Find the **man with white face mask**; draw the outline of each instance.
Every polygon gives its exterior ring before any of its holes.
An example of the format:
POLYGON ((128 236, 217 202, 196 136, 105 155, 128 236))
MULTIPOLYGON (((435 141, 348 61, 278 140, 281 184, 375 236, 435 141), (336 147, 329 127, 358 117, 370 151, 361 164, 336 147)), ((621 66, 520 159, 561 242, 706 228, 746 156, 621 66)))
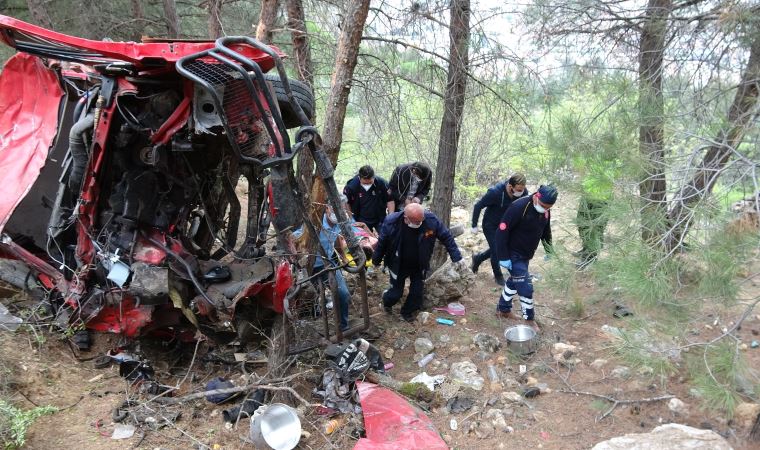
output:
POLYGON ((384 260, 390 274, 390 288, 383 293, 383 305, 386 313, 392 313, 392 307, 401 299, 406 279, 410 279, 409 292, 406 301, 401 308, 402 319, 409 322, 413 321, 416 314, 422 307, 424 283, 430 264, 436 239, 444 245, 454 263, 463 264, 461 253, 449 231, 432 212, 426 211, 419 203, 411 203, 405 207, 404 211, 390 214, 383 223, 377 246, 372 257, 372 262, 376 266, 384 260))
POLYGON ((512 311, 512 296, 519 295, 523 318, 529 325, 539 332, 534 316, 533 287, 528 270, 529 262, 533 257, 539 242, 543 240, 545 251, 549 254, 553 252, 551 245, 552 241, 550 222, 550 210, 555 203, 558 195, 557 189, 551 185, 542 185, 537 192, 532 195, 514 201, 503 215, 496 236, 497 250, 501 266, 507 269, 510 274, 498 302, 497 313, 502 318, 519 319, 512 311))
POLYGON ((485 195, 474 205, 472 217, 472 229, 473 233, 477 232, 477 225, 481 210, 485 208, 482 224, 482 230, 488 244, 488 249, 482 252, 473 254, 471 269, 474 273, 478 272, 480 264, 490 259, 492 269, 496 283, 502 287, 505 281, 495 249, 495 235, 501 218, 513 201, 529 194, 526 188, 526 176, 520 173, 515 173, 505 182, 500 182, 488 189, 485 195))
POLYGON ((373 167, 366 165, 360 168, 357 175, 346 183, 343 193, 347 198, 351 214, 356 222, 363 223, 372 231, 377 231, 388 213, 395 212, 395 203, 389 194, 389 186, 383 178, 376 176, 373 167))

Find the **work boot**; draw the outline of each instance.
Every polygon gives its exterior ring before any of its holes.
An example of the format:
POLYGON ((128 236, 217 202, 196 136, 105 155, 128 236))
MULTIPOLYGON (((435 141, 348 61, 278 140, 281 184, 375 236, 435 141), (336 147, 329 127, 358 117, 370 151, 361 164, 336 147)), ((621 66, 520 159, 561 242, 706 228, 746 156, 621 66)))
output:
POLYGON ((472 262, 470 267, 472 272, 476 274, 477 274, 480 265, 482 261, 481 261, 479 257, 479 253, 474 253, 472 257, 472 262))

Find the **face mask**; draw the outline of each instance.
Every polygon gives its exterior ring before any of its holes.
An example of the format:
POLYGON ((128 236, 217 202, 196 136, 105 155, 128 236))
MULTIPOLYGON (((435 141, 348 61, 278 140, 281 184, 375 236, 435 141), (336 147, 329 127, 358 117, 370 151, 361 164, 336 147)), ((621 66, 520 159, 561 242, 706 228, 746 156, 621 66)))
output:
POLYGON ((540 205, 535 203, 534 202, 534 207, 537 212, 541 214, 544 214, 546 211, 546 209, 540 205))
POLYGON ((514 191, 513 189, 513 193, 512 193, 514 197, 521 197, 524 193, 524 191, 514 191))
POLYGON ((372 186, 372 184, 361 184, 362 188, 366 191, 368 191, 372 186))
POLYGON ((407 224, 410 228, 415 229, 416 229, 420 228, 421 224, 421 223, 416 224, 409 222, 407 222, 407 224))

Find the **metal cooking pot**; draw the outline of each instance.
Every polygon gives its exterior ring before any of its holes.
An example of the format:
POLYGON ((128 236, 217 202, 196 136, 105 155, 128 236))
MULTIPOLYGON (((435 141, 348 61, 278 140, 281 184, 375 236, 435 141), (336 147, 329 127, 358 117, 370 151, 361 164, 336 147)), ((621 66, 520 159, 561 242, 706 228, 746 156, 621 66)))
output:
POLYGON ((506 329, 504 335, 507 342, 507 346, 510 351, 517 355, 527 355, 535 352, 537 348, 536 332, 531 327, 524 325, 516 325, 506 329))
POLYGON ((265 445, 275 450, 291 450, 297 445, 301 437, 301 425, 299 417, 294 409, 284 404, 278 403, 274 403, 270 405, 260 407, 254 414, 251 421, 250 430, 250 437, 254 444, 259 448, 266 448, 265 445))

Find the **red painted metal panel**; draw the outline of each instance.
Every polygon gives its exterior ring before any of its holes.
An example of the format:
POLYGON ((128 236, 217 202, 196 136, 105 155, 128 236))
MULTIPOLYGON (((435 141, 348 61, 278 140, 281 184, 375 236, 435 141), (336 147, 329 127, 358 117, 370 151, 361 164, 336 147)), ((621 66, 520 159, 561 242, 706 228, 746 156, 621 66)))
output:
POLYGON ((53 71, 49 70, 39 58, 26 54, 16 54, 6 63, 0 77, 0 172, 2 179, 0 186, 0 232, 6 224, 15 208, 32 187, 46 161, 48 153, 57 133, 59 108, 63 92, 53 71))

